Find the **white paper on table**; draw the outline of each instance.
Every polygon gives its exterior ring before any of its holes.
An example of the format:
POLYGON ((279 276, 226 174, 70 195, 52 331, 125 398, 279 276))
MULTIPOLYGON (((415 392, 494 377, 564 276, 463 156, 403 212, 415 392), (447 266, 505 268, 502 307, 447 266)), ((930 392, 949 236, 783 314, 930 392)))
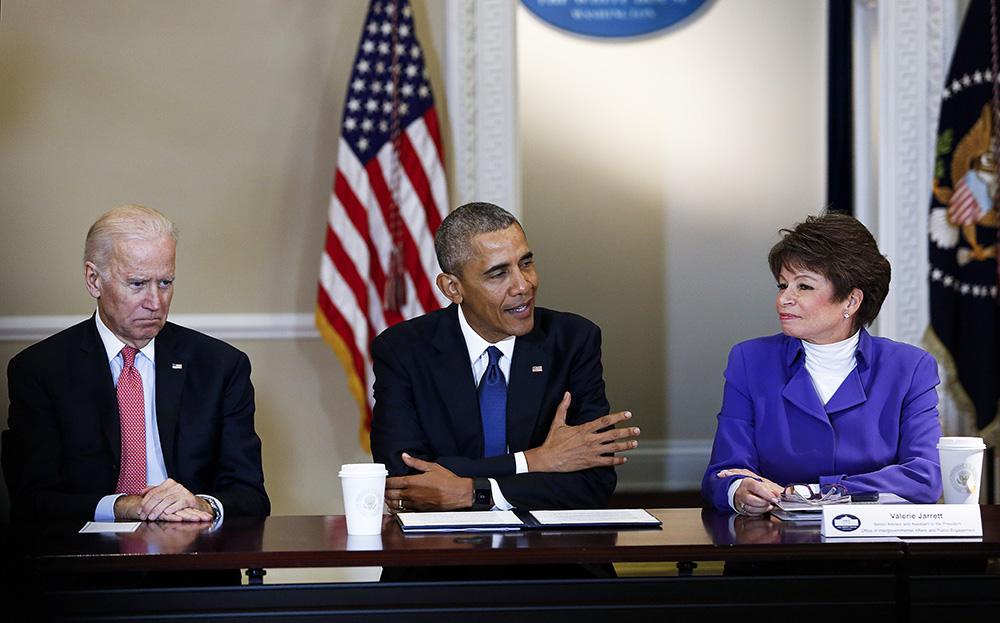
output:
POLYGON ((79 533, 124 533, 135 532, 139 527, 142 522, 103 522, 89 521, 80 529, 79 533))

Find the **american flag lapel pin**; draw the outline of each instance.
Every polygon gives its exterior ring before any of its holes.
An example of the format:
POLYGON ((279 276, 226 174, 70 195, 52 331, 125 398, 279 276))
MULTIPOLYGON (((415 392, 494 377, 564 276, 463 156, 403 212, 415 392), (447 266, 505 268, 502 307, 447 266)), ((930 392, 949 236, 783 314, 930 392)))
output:
POLYGON ((175 370, 179 370, 183 369, 183 364, 181 363, 172 363, 171 368, 175 370))
POLYGON ((540 365, 535 365, 537 366, 532 366, 531 371, 534 373, 539 373, 543 372, 543 367, 540 365))

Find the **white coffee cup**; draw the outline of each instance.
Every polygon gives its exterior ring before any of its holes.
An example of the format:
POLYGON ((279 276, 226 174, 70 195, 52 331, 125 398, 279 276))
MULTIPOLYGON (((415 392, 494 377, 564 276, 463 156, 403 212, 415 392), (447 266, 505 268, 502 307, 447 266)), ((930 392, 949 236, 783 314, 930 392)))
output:
POLYGON ((385 486, 387 471, 384 464, 376 463, 360 463, 356 464, 343 464, 339 474, 342 486, 348 535, 376 535, 381 533, 385 486))
POLYGON ((978 504, 980 496, 980 485, 985 444, 981 437, 941 437, 937 445, 939 453, 944 497, 944 502, 951 504, 978 504))

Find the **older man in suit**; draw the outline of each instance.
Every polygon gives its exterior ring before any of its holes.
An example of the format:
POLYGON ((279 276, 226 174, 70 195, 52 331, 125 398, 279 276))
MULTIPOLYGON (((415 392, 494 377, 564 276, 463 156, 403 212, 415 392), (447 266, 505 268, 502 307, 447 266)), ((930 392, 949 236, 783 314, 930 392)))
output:
POLYGON ((11 498, 12 519, 60 518, 110 520, 210 521, 228 515, 268 515, 270 506, 263 484, 260 440, 254 429, 254 400, 248 356, 223 342, 166 321, 173 292, 176 236, 174 225, 158 211, 140 206, 124 206, 105 213, 91 228, 86 241, 84 272, 87 290, 97 301, 96 315, 20 352, 9 364, 9 430, 3 433, 3 467, 11 498))
POLYGON ((614 426, 632 416, 627 412, 609 414, 601 363, 599 327, 579 316, 535 307, 538 278, 524 232, 512 215, 493 204, 475 203, 458 208, 441 223, 434 241, 442 272, 435 282, 453 305, 388 328, 372 342, 375 405, 371 429, 373 458, 388 465, 386 501, 391 511, 409 510, 593 508, 605 506, 617 482, 614 468, 626 459, 615 454, 635 448, 639 428, 614 426))

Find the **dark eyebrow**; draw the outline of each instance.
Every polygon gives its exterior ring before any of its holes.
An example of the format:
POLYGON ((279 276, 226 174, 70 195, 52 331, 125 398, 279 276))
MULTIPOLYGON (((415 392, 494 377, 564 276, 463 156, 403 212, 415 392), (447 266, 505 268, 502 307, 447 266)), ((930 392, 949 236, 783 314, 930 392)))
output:
POLYGON ((510 263, 503 263, 497 264, 490 267, 483 272, 484 275, 487 275, 496 271, 501 270, 507 269, 510 265, 510 263))
MULTIPOLYGON (((487 269, 483 272, 484 276, 494 272, 498 270, 502 270, 507 269, 511 264, 507 262, 503 262, 492 266, 487 269)), ((526 260, 533 259, 533 252, 529 252, 523 255, 518 261, 518 263, 522 262, 526 260)))

